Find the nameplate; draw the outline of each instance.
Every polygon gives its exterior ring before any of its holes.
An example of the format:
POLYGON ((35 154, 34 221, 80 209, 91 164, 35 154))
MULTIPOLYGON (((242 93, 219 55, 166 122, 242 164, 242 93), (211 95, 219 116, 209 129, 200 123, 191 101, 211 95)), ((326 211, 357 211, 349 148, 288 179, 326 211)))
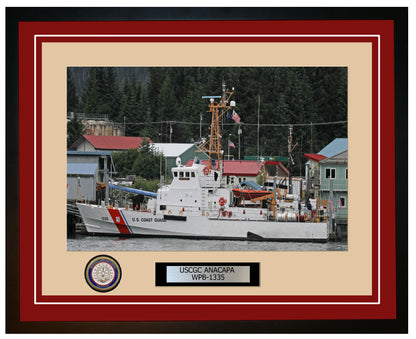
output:
POLYGON ((218 262, 214 263, 156 263, 155 269, 156 277, 156 286, 259 286, 259 263, 225 263, 218 262))

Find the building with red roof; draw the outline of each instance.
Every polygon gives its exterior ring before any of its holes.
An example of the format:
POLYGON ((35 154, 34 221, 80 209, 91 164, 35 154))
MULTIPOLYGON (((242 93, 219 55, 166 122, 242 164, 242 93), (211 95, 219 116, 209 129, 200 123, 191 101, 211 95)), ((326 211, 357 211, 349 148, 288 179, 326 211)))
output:
POLYGON ((137 137, 115 136, 105 136, 87 135, 83 135, 74 142, 69 148, 69 150, 76 151, 88 151, 86 152, 95 151, 119 151, 131 149, 136 149, 142 147, 144 141, 151 143, 153 141, 146 137, 137 137))
POLYGON ((248 177, 256 177, 260 173, 261 169, 261 163, 256 161, 233 160, 225 160, 224 163, 223 175, 227 176, 248 177))

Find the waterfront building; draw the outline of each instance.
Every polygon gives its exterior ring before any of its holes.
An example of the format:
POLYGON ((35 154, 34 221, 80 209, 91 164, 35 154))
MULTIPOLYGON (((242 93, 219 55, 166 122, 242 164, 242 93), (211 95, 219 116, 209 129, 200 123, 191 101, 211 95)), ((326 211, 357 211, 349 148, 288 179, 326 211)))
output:
POLYGON ((348 219, 348 152, 344 151, 321 161, 320 164, 320 186, 319 195, 321 200, 321 204, 333 209, 334 215, 336 219, 348 219), (329 201, 331 193, 332 190, 332 207, 329 201))
POLYGON ((69 150, 76 151, 81 151, 85 152, 92 151, 120 151, 132 149, 137 149, 141 147, 145 141, 151 143, 152 143, 152 140, 146 137, 136 137, 114 136, 102 136, 90 135, 84 134, 75 141, 69 148, 69 150))
POLYGON ((73 201, 80 200, 92 202, 96 202, 105 198, 104 194, 105 188, 106 176, 111 177, 115 170, 111 154, 110 152, 97 151, 91 152, 67 151, 67 201, 73 201))

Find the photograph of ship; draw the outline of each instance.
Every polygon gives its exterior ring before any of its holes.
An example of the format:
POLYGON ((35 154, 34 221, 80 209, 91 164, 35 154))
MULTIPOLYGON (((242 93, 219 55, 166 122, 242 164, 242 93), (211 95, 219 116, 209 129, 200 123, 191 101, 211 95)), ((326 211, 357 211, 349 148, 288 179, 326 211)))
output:
POLYGON ((107 250, 153 251, 348 251, 348 202, 347 67, 68 67, 67 72, 67 241, 69 251, 107 250))

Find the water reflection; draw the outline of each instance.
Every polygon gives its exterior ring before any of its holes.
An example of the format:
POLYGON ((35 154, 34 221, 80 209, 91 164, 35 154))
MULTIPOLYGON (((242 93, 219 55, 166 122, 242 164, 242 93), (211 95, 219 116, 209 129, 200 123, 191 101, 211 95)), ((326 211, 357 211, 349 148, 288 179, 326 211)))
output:
POLYGON ((309 243, 285 242, 266 242, 244 241, 216 240, 199 240, 187 239, 165 238, 125 238, 81 235, 77 234, 67 240, 67 250, 70 251, 348 251, 348 246, 347 242, 309 243))

